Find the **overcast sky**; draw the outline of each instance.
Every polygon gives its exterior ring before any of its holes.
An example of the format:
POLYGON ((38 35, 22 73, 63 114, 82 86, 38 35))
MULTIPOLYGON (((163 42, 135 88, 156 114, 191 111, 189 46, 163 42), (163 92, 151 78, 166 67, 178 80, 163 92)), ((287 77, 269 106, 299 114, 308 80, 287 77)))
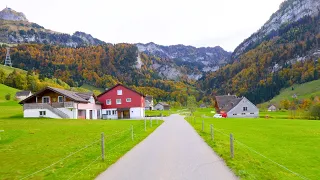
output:
POLYGON ((139 42, 143 43, 152 42, 163 45, 170 45, 179 44, 192 45, 197 47, 220 46, 229 51, 233 51, 242 41, 260 28, 278 8, 283 0, 174 0, 67 0, 56 0, 52 1, 40 0, 1 0, 0 5, 1 10, 7 6, 19 12, 23 12, 29 20, 52 30, 71 34, 77 31, 82 31, 106 42, 117 43, 124 42, 131 43, 135 43, 139 42))

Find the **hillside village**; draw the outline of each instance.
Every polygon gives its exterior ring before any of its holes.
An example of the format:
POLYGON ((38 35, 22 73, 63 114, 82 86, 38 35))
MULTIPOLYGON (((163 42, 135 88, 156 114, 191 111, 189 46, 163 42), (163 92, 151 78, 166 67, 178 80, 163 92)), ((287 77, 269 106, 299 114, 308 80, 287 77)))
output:
POLYGON ((51 30, 29 20, 28 15, 6 6, 0 13, 0 179, 200 179, 318 179, 320 159, 318 142, 320 133, 320 66, 318 62, 320 58, 320 3, 316 0, 284 0, 263 26, 237 46, 232 53, 219 46, 201 47, 180 44, 176 45, 160 45, 153 42, 147 43, 108 43, 82 31, 68 34, 51 30))

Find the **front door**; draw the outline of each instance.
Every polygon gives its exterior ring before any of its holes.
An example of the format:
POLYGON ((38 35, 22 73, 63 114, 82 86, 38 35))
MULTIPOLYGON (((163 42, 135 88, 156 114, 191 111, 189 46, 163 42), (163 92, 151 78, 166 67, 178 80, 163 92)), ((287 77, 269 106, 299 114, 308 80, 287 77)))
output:
POLYGON ((93 117, 93 111, 91 110, 89 110, 89 115, 91 120, 93 117))

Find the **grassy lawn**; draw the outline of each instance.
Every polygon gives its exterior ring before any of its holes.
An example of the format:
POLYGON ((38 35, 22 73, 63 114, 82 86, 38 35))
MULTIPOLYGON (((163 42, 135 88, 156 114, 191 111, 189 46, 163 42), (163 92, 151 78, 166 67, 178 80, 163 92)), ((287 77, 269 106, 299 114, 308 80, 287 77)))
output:
POLYGON ((168 110, 147 110, 145 111, 145 115, 148 117, 160 117, 162 113, 163 117, 164 117, 172 115, 170 114, 175 114, 180 112, 183 110, 181 109, 172 109, 168 110))
POLYGON ((1 134, 0 149, 0 179, 20 179, 27 176, 52 164, 58 162, 45 170, 28 177, 25 179, 67 179, 73 177, 73 179, 92 179, 105 170, 119 158, 151 133, 158 125, 154 121, 152 129, 148 124, 146 133, 144 130, 144 121, 139 121, 129 120, 125 121, 87 120, 70 120, 42 119, 0 118, 0 129, 6 130, 1 134), (102 163, 100 140, 101 132, 104 132, 106 137, 106 160, 102 163), (134 125, 134 141, 131 140, 131 125, 134 125), (62 159, 72 153, 82 149, 84 149, 65 159, 62 159), (88 144, 89 147, 85 148, 88 144))
POLYGON ((320 176, 320 155, 319 157, 320 148, 319 144, 320 138, 320 121, 300 120, 281 119, 281 112, 279 117, 274 113, 272 118, 268 119, 260 118, 241 118, 235 119, 231 118, 223 119, 206 118, 196 117, 195 123, 192 118, 187 118, 191 124, 208 144, 224 159, 227 164, 235 173, 235 174, 243 179, 301 179, 296 175, 282 168, 254 152, 255 151, 293 171, 309 179, 318 179, 320 176), (235 159, 230 159, 230 148, 229 144, 230 140, 229 134, 231 133, 235 136, 235 159), (210 124, 214 125, 214 141, 211 140, 210 129, 210 124), (203 133, 201 129, 203 119, 205 123, 205 129, 203 133))
POLYGON ((7 75, 11 73, 15 70, 17 70, 19 72, 23 73, 27 73, 27 71, 17 68, 6 66, 0 64, 0 69, 4 71, 6 74, 7 75))
POLYGON ((137 144, 145 138, 162 123, 161 122, 157 125, 155 120, 151 129, 147 120, 147 132, 144 131, 144 121, 125 120, 121 121, 113 120, 69 120, 47 119, 26 119, 22 118, 22 106, 12 99, 8 101, 4 99, 4 95, 9 92, 14 95, 17 90, 0 84, 0 129, 5 131, 0 133, 0 179, 21 179, 28 176, 26 179, 93 179, 99 174, 106 169, 137 144), (101 132, 105 133, 106 160, 102 163, 101 156, 101 147, 100 142, 101 132), (134 140, 131 139, 131 125, 134 125, 134 140), (71 153, 75 153, 69 157, 68 157, 71 153), (45 169, 37 173, 34 172, 45 169), (27 176, 33 173, 35 175, 27 176))

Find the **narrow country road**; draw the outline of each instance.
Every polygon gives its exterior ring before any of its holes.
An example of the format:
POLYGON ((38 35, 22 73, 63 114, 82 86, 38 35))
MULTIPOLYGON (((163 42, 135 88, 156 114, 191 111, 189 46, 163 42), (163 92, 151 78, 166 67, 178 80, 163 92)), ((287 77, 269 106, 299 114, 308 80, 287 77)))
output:
POLYGON ((169 117, 165 118, 165 122, 143 141, 126 154, 119 160, 96 178, 98 180, 178 180, 182 179, 187 180, 222 180, 237 179, 224 163, 211 149, 185 120, 181 115, 172 115, 169 117))

